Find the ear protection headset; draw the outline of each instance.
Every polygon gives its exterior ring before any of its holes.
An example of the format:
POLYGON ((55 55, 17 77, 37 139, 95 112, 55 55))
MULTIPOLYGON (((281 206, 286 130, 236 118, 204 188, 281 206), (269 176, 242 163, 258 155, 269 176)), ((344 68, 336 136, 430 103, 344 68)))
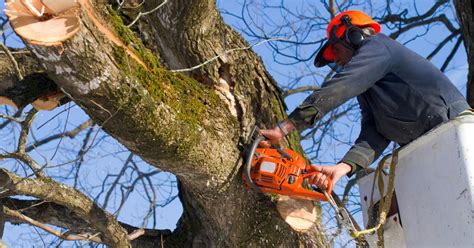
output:
POLYGON ((351 23, 350 17, 347 15, 343 15, 340 19, 342 25, 346 26, 346 29, 344 37, 345 37, 345 41, 347 42, 356 50, 361 46, 363 41, 365 40, 366 36, 363 31, 359 27, 355 26, 351 23))

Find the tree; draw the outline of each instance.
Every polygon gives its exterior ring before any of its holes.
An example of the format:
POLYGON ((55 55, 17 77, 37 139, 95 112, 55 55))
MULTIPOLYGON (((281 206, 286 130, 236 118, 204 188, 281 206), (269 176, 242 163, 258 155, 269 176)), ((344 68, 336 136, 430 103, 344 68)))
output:
MULTIPOLYGON (((257 195, 245 189, 239 171, 241 146, 254 123, 274 125, 277 120, 284 118, 284 106, 276 84, 265 70, 259 58, 249 48, 222 55, 230 48, 249 47, 240 35, 223 23, 213 1, 179 1, 167 2, 162 8, 147 16, 146 21, 154 25, 139 25, 140 33, 148 36, 155 53, 146 48, 136 34, 124 24, 117 12, 102 0, 93 5, 86 1, 80 1, 81 7, 76 10, 81 27, 75 35, 62 42, 62 46, 47 46, 25 39, 28 48, 35 56, 26 58, 34 65, 36 60, 44 66, 45 72, 42 76, 48 77, 72 100, 82 108, 104 129, 141 158, 161 169, 173 172, 180 180, 180 195, 185 211, 176 231, 165 240, 167 246, 234 246, 243 242, 254 246, 269 245, 291 246, 301 242, 320 246, 324 241, 321 236, 301 235, 291 230, 278 215, 270 198, 257 195), (219 59, 185 75, 173 72, 169 69, 187 68, 211 59, 220 54, 219 59)), ((78 192, 72 191, 66 193, 80 200, 75 206, 69 198, 61 200, 49 197, 64 196, 63 187, 38 172, 33 180, 23 180, 4 170, 3 181, 14 182, 15 188, 7 188, 12 195, 19 194, 28 195, 60 205, 88 223, 89 227, 101 233, 100 238, 105 244, 116 247, 130 246, 126 230, 115 220, 78 192), (50 193, 55 192, 54 196, 47 196, 28 187, 29 184, 49 183, 50 193), (18 189, 17 180, 25 184, 26 190, 18 189)), ((291 137, 293 148, 298 144, 296 136, 291 137)), ((39 71, 23 69, 27 76, 39 71)), ((64 223, 63 227, 70 227, 78 223, 64 223)), ((152 246, 157 240, 150 240, 147 246, 152 246)), ((16 106, 25 105, 17 101, 16 106)), ((145 8, 153 3, 146 2, 145 8)), ((145 242, 138 238, 136 242, 145 242)), ((112 6, 117 7, 113 0, 112 6)))
POLYGON ((469 0, 455 0, 454 4, 456 8, 456 12, 459 20, 464 41, 466 52, 468 56, 468 63, 469 67, 467 87, 467 98, 470 105, 472 108, 474 105, 474 67, 472 66, 474 63, 474 50, 473 39, 474 35, 473 31, 474 27, 473 11, 473 2, 469 0))
MULTIPOLYGON (((242 244, 250 246, 325 246, 327 242, 320 222, 310 233, 299 234, 288 227, 275 210, 275 199, 248 191, 243 185, 240 174, 242 146, 254 124, 269 127, 285 117, 285 107, 278 87, 250 46, 237 32, 224 23, 213 1, 182 0, 159 3, 152 1, 142 2, 142 12, 126 9, 127 5, 136 6, 136 1, 98 1, 94 4, 81 0, 78 8, 72 10, 70 31, 78 32, 60 42, 60 46, 48 46, 44 40, 24 39, 31 54, 14 54, 19 68, 15 73, 6 55, 2 59, 2 82, 1 94, 20 108, 40 98, 61 103, 71 100, 82 108, 104 130, 141 158, 160 169, 173 172, 179 178, 180 198, 185 209, 177 229, 170 235, 163 236, 166 246, 238 246, 242 244), (60 99, 59 90, 68 96, 60 99)), ((62 186, 41 173, 40 166, 28 159, 26 150, 19 149, 9 156, 30 165, 37 174, 26 181, 3 169, 2 182, 20 182, 7 187, 11 195, 29 195, 54 206, 49 208, 42 204, 43 209, 55 209, 60 211, 43 211, 46 216, 38 216, 39 211, 10 212, 14 206, 30 206, 34 211, 38 201, 20 201, 10 197, 4 202, 6 215, 12 220, 28 222, 25 216, 65 228, 73 234, 100 233, 94 241, 113 246, 129 246, 127 239, 134 237, 133 244, 143 246, 155 246, 161 243, 159 230, 144 230, 144 235, 139 235, 138 229, 119 222, 80 192, 62 186), (42 183, 58 191, 52 197, 49 192, 39 192, 27 185, 42 183), (73 205, 71 199, 59 199, 65 193, 82 200, 73 205)), ((409 16, 402 7, 395 10, 389 1, 379 13, 378 20, 392 27, 394 39, 412 28, 424 27, 428 30, 431 24, 443 23, 450 32, 429 57, 433 57, 447 42, 457 37, 460 31, 442 16, 448 1, 438 1, 427 12, 409 16)), ((281 56, 294 58, 294 62, 310 62, 311 56, 300 57, 297 51, 302 46, 322 44, 321 36, 307 35, 308 39, 283 40, 282 28, 287 27, 297 35, 300 30, 293 30, 290 19, 271 33, 254 31, 259 25, 248 25, 242 32, 250 33, 259 41, 265 41, 274 48, 276 60, 281 56)), ((304 136, 321 145, 324 137, 333 137, 331 122, 358 108, 354 103, 335 111, 304 136)), ((371 1, 327 1, 324 9, 317 15, 318 27, 310 32, 321 32, 334 12, 363 4, 371 4, 371 1)), ((11 117, 11 121, 20 122, 25 132, 35 113, 33 109, 25 118, 11 117)), ((288 146, 300 150, 298 136, 293 134, 288 140, 288 146)), ((308 28, 314 20, 314 16, 303 16, 302 21, 308 28)), ((301 17, 281 5, 275 5, 290 16, 301 17)), ((301 90, 286 86, 285 94, 301 90)), ((55 15, 37 19, 45 23, 55 15)), ((308 151, 319 153, 319 145, 308 151)), ((323 79, 331 78, 330 71, 323 79)))

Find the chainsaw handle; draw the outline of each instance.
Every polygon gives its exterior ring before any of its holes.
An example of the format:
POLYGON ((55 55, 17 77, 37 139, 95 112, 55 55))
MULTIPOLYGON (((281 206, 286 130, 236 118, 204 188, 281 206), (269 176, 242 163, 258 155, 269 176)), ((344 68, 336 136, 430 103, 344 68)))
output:
MULTIPOLYGON (((303 176, 303 180, 306 179, 311 180, 311 177, 315 176, 323 172, 315 171, 317 170, 313 170, 309 172, 306 172, 303 176)), ((327 194, 331 194, 333 186, 333 183, 331 179, 327 178, 326 180, 328 181, 328 188, 327 186, 326 191, 329 193, 327 194)), ((318 189, 322 191, 324 190, 322 189, 321 189, 315 185, 314 184, 310 184, 313 189, 314 190, 318 189)))

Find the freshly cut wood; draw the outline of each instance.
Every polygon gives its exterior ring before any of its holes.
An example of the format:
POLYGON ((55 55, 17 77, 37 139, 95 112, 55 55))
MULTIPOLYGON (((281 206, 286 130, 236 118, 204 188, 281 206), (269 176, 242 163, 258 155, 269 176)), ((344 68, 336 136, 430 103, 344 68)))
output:
POLYGON ((38 0, 20 0, 21 2, 31 13, 32 14, 37 16, 40 17, 44 14, 45 10, 45 6, 41 4, 42 3, 38 0))
POLYGON ((312 228, 314 224, 316 224, 317 219, 317 215, 316 210, 312 201, 308 200, 298 199, 291 198, 287 196, 280 196, 277 203, 277 209, 280 214, 285 221, 287 223, 295 230, 301 232, 305 232, 312 228))
POLYGON ((48 8, 52 12, 57 14, 62 13, 70 9, 76 8, 80 7, 80 6, 77 0, 60 0, 62 1, 54 0, 41 0, 41 3, 48 8))
POLYGON ((66 96, 65 95, 65 94, 61 92, 42 98, 36 99, 32 104, 33 107, 38 110, 46 110, 50 111, 61 105, 60 99, 66 96))
POLYGON ((10 99, 6 97, 2 96, 0 96, 0 105, 8 105, 16 109, 18 109, 17 105, 10 99))
POLYGON ((6 3, 5 13, 9 18, 12 27, 17 34, 32 44, 45 46, 60 45, 62 41, 66 40, 73 36, 79 30, 80 26, 79 13, 80 5, 74 1, 45 1, 46 4, 39 0, 13 0, 6 3))

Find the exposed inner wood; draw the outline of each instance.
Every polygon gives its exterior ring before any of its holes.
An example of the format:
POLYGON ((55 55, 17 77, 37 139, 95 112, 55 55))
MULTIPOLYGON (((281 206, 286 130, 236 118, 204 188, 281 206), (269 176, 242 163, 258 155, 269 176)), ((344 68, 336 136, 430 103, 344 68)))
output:
POLYGON ((29 43, 44 46, 52 46, 59 45, 64 41, 76 34, 80 27, 80 21, 78 17, 79 13, 80 5, 74 1, 45 1, 48 5, 39 0, 26 1, 24 0, 13 0, 6 3, 5 13, 9 18, 12 27, 19 36, 27 40, 29 43))
POLYGON ((301 232, 307 231, 312 228, 315 223, 316 225, 317 214, 312 201, 300 199, 296 199, 285 196, 280 196, 277 203, 277 209, 281 216, 285 221, 289 225, 295 230, 301 232))

